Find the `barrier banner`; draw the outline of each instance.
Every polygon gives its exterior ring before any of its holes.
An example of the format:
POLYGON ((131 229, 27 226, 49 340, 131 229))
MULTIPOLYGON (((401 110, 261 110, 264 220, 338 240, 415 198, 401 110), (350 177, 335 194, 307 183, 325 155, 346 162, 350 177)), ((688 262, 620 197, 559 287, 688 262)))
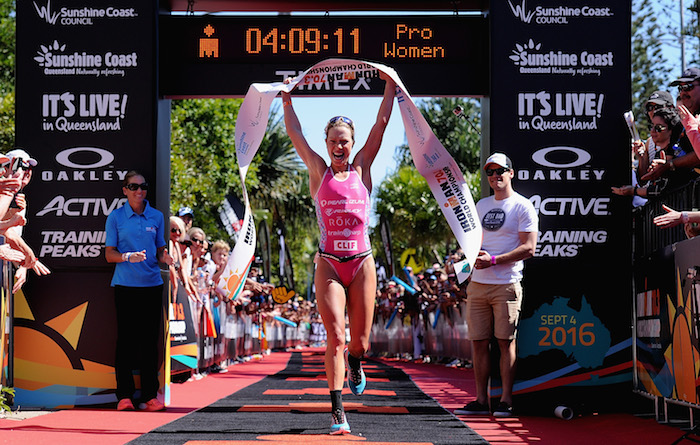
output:
POLYGON ((181 282, 177 291, 176 301, 172 305, 172 312, 170 315, 170 341, 171 373, 176 374, 182 372, 190 371, 197 368, 198 346, 196 333, 189 298, 181 282))
MULTIPOLYGON (((426 180, 459 244, 465 254, 465 260, 454 265, 460 282, 464 281, 470 274, 481 244, 482 230, 468 186, 456 163, 434 134, 394 70, 381 64, 348 59, 328 59, 316 64, 295 78, 287 85, 280 82, 267 84, 257 83, 251 85, 238 114, 235 133, 236 147, 242 183, 252 159, 257 151, 265 133, 271 103, 280 91, 292 91, 295 87, 330 82, 337 79, 347 79, 360 77, 379 78, 379 70, 389 75, 397 85, 396 97, 401 113, 411 154, 417 169, 426 180)), ((240 289, 250 266, 255 247, 254 225, 251 217, 246 226, 254 235, 237 243, 219 285, 236 295, 235 289, 240 289)), ((246 218, 250 217, 250 208, 245 185, 243 189, 246 207, 246 218)))
POLYGON ((390 276, 394 275, 394 264, 395 264, 392 247, 391 236, 391 229, 389 223, 383 214, 380 217, 380 233, 385 256, 387 264, 387 274, 390 276))
POLYGON ((635 365, 638 377, 637 388, 650 394, 695 404, 700 403, 700 388, 698 384, 698 369, 697 364, 700 360, 700 335, 698 331, 700 318, 700 246, 700 237, 682 241, 655 252, 645 262, 637 261, 637 292, 635 300, 637 361, 635 365))
MULTIPOLYGON (((617 399, 613 389, 628 395, 632 379, 631 358, 631 201, 611 195, 611 186, 630 183, 630 139, 622 113, 630 109, 630 2, 612 2, 604 0, 508 0, 491 3, 492 74, 490 150, 507 153, 515 164, 514 189, 532 201, 541 220, 535 257, 525 261, 523 305, 518 335, 518 364, 513 402, 520 410, 542 408, 551 415, 556 404, 607 404, 617 399)), ((490 394, 495 398, 501 394, 497 383, 490 394)))

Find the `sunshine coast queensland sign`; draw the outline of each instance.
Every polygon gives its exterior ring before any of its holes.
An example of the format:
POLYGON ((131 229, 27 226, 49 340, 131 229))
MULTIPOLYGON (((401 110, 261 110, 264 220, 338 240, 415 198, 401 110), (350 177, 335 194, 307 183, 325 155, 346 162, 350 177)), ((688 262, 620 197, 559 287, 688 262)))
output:
POLYGON ((157 97, 155 90, 155 36, 152 30, 156 15, 155 3, 130 0, 30 0, 17 3, 16 143, 39 161, 27 190, 28 210, 25 238, 40 260, 52 270, 52 275, 38 278, 31 272, 22 293, 14 297, 25 299, 30 312, 15 318, 15 343, 27 346, 25 341, 40 332, 53 341, 16 349, 15 374, 18 405, 47 407, 96 404, 110 401, 110 388, 93 382, 105 382, 114 360, 114 336, 113 293, 109 285, 113 269, 104 259, 105 225, 107 214, 125 203, 120 184, 130 169, 141 170, 151 185, 149 201, 156 206, 155 131, 157 97), (61 382, 50 380, 58 373, 43 373, 45 381, 33 381, 31 368, 41 366, 68 367, 61 382), (61 317, 65 320, 74 317, 72 338, 67 332, 56 332, 51 321, 61 317), (50 362, 57 344, 69 360, 58 363, 50 362), (43 391, 58 386, 66 390, 43 391))
POLYGON ((600 394, 620 383, 628 393, 632 377, 631 363, 630 328, 631 274, 630 201, 611 197, 610 186, 630 182, 629 137, 622 115, 630 108, 630 3, 595 0, 507 0, 491 3, 491 150, 508 153, 515 165, 514 188, 532 201, 541 219, 536 257, 526 261, 524 276, 524 302, 518 338, 519 362, 515 390, 517 406, 540 406, 551 414, 552 404, 609 403, 609 397, 600 394), (613 261, 601 265, 603 257, 613 261))

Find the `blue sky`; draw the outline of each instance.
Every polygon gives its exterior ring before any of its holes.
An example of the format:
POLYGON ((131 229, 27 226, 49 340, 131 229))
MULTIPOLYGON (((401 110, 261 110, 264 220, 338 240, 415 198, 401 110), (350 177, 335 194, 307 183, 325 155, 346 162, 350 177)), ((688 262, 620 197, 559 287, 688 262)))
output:
MULTIPOLYGON (((311 147, 329 163, 329 159, 325 146, 324 128, 330 118, 339 115, 343 115, 352 119, 355 125, 355 153, 364 145, 370 130, 376 119, 377 112, 381 101, 381 97, 374 97, 352 98, 347 97, 319 98, 293 97, 294 108, 299 118, 305 136, 311 147)), ((397 146, 405 144, 405 133, 398 105, 394 99, 394 105, 389 123, 385 132, 380 150, 371 170, 373 186, 376 189, 385 177, 395 171, 394 151, 397 146)), ((281 110, 281 98, 275 99, 281 110)))

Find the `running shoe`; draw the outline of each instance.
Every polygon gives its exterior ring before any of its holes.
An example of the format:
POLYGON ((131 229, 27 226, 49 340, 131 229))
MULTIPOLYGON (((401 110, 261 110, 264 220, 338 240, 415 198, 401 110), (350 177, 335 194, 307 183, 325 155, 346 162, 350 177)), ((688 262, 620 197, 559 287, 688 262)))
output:
POLYGON ((505 402, 500 401, 497 405, 493 413, 494 417, 509 417, 513 416, 513 410, 512 406, 505 402))
POLYGON ((166 408, 163 403, 158 400, 156 397, 144 403, 139 403, 139 410, 153 412, 160 411, 164 411, 166 408))
POLYGON ((118 401, 117 410, 120 411, 132 411, 134 410, 134 406, 131 400, 127 398, 125 398, 118 401))
POLYGON ((332 419, 330 435, 341 435, 350 433, 351 431, 344 412, 340 410, 337 410, 332 413, 332 419))
POLYGON ((462 408, 454 410, 454 413, 460 415, 491 415, 490 410, 488 404, 482 404, 476 400, 467 404, 462 408))
POLYGON ((353 394, 359 396, 364 392, 366 385, 366 377, 361 365, 355 369, 351 367, 348 358, 349 353, 347 347, 344 352, 345 362, 347 370, 347 375, 348 385, 350 389, 353 394))

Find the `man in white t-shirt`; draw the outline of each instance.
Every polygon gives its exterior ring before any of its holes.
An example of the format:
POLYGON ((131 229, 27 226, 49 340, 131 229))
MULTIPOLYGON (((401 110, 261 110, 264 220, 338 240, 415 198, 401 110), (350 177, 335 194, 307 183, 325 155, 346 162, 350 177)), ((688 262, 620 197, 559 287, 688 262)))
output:
POLYGON ((490 372, 490 344, 492 336, 496 337, 500 351, 500 370, 502 389, 500 401, 492 412, 495 417, 507 417, 512 415, 512 391, 515 374, 516 350, 515 336, 522 302, 522 288, 521 283, 524 260, 533 256, 537 244, 538 218, 535 208, 528 199, 514 191, 512 184, 514 173, 511 160, 504 153, 494 153, 487 159, 484 168, 494 195, 480 200, 476 206, 483 229, 483 241, 467 291, 467 320, 472 349, 477 398, 454 413, 472 415, 487 415, 491 413, 489 406, 488 383, 490 372))

